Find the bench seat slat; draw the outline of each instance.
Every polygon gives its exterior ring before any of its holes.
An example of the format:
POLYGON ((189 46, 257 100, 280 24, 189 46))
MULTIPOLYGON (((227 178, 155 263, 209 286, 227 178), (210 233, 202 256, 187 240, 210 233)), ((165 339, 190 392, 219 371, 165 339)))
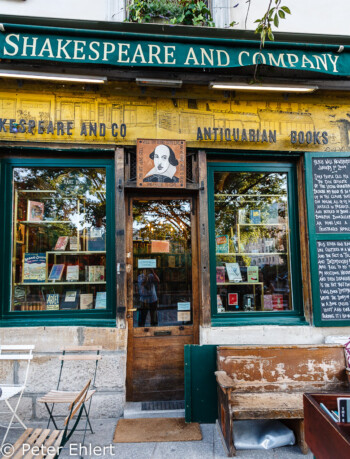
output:
POLYGON ((271 393, 257 394, 251 393, 249 394, 232 394, 230 404, 231 412, 234 419, 257 419, 261 418, 265 419, 288 418, 303 418, 303 393, 271 393))

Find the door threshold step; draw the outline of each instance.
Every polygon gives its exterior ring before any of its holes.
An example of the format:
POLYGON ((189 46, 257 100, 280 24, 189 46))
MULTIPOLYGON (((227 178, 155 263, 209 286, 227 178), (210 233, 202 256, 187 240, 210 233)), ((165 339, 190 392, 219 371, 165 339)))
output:
POLYGON ((157 401, 155 402, 126 402, 124 410, 124 419, 150 418, 154 418, 185 417, 184 401, 157 401))

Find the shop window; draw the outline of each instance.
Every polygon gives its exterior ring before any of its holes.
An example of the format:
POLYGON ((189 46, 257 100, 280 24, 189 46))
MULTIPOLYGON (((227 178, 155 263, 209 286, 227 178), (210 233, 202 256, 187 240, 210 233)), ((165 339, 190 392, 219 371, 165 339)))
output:
POLYGON ((295 180, 294 169, 292 165, 284 167, 250 166, 234 165, 227 167, 216 167, 212 165, 209 168, 209 180, 211 192, 211 219, 214 223, 211 234, 211 274, 213 315, 217 317, 242 317, 288 315, 299 314, 301 306, 300 291, 300 262, 298 254, 298 244, 297 231, 291 231, 297 224, 297 200, 293 184, 295 180))
POLYGON ((108 315, 111 311, 111 303, 113 299, 113 286, 110 281, 113 277, 111 266, 112 252, 106 248, 111 245, 110 236, 112 222, 110 209, 113 204, 108 197, 107 189, 110 185, 110 166, 84 167, 84 162, 78 162, 79 167, 58 165, 45 167, 22 160, 20 165, 8 164, 7 173, 8 190, 12 197, 12 206, 7 208, 11 215, 12 231, 7 234, 12 237, 11 252, 11 266, 9 280, 10 289, 7 301, 8 306, 7 311, 10 317, 25 315, 63 317, 71 314, 90 316, 96 314, 101 317, 108 315))

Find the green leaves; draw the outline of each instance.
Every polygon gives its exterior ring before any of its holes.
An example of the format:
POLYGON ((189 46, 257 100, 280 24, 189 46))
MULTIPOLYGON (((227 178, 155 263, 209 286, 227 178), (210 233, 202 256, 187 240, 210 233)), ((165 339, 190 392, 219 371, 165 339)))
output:
POLYGON ((281 6, 281 0, 275 0, 275 6, 271 7, 271 0, 269 6, 263 17, 254 21, 257 25, 255 32, 256 33, 260 34, 261 44, 263 48, 265 41, 266 37, 273 42, 274 36, 272 32, 272 26, 278 28, 280 24, 280 20, 286 18, 286 14, 291 14, 290 9, 286 6, 281 6))
POLYGON ((154 21, 154 18, 161 18, 167 20, 172 24, 177 24, 205 26, 213 27, 215 25, 212 19, 211 13, 204 1, 200 0, 153 0, 149 1, 145 0, 135 0, 128 6, 129 14, 128 22, 150 22, 154 21))

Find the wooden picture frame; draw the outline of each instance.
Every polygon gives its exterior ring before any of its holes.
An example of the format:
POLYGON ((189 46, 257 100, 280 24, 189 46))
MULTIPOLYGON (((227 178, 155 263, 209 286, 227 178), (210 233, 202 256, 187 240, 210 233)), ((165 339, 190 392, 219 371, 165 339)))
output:
POLYGON ((137 187, 167 188, 186 188, 186 142, 182 140, 139 139, 137 139, 137 187))
POLYGON ((25 240, 25 234, 26 228, 24 224, 17 223, 17 227, 16 242, 20 244, 24 244, 25 240))

